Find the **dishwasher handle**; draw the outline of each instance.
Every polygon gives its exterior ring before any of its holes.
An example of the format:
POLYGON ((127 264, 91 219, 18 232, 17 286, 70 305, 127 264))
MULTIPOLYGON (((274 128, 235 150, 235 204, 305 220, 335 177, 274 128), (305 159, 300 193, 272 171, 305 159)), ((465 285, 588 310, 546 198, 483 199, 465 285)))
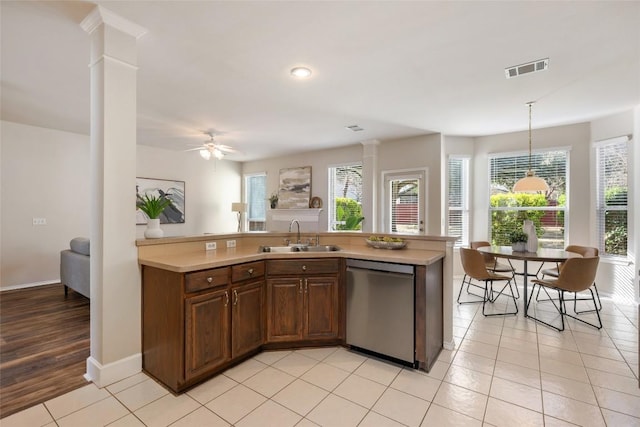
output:
POLYGON ((355 267, 347 267, 346 272, 366 272, 369 274, 377 274, 386 276, 391 277, 395 277, 405 279, 413 276, 413 273, 402 273, 385 271, 359 268, 355 267))

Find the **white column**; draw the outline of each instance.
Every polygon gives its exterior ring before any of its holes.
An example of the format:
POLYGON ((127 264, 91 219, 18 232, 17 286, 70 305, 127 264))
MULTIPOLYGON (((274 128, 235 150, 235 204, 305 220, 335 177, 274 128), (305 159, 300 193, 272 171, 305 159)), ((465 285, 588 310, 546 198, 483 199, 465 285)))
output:
POLYGON ((363 146, 363 174, 362 178, 363 184, 363 198, 362 205, 363 215, 365 218, 362 229, 364 233, 373 233, 377 231, 378 227, 378 213, 377 209, 378 195, 378 147, 380 143, 378 140, 370 140, 360 142, 363 146))
POLYGON ((81 26, 91 36, 91 54, 90 59, 91 89, 90 163, 91 173, 91 330, 91 354, 87 362, 87 379, 102 387, 141 371, 141 315, 140 276, 137 264, 135 212, 136 144, 136 104, 137 38, 146 33, 145 29, 114 14, 98 5, 82 22, 81 26))

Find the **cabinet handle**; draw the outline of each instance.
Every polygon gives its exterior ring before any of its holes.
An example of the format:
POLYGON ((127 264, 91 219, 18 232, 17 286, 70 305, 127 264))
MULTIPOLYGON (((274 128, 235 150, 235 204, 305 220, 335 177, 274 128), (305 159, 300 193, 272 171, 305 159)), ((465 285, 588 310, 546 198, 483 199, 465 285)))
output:
POLYGON ((305 271, 307 270, 307 266, 306 265, 302 265, 302 270, 305 271))
POLYGON ((233 305, 237 305, 238 303, 238 297, 237 290, 233 290, 234 300, 234 301, 233 305))
POLYGON ((225 307, 228 306, 229 302, 229 296, 228 291, 225 291, 225 301, 224 305, 225 307))
POLYGON ((247 270, 249 276, 252 276, 254 272, 254 270, 255 269, 251 268, 249 270, 248 268, 248 272, 247 270))
POLYGON ((305 278, 304 280, 305 284, 305 287, 304 292, 307 293, 308 291, 308 279, 305 278))
POLYGON ((212 283, 213 281, 213 277, 207 277, 206 281, 209 283, 212 283))
POLYGON ((303 279, 300 279, 299 282, 299 293, 303 294, 303 279))

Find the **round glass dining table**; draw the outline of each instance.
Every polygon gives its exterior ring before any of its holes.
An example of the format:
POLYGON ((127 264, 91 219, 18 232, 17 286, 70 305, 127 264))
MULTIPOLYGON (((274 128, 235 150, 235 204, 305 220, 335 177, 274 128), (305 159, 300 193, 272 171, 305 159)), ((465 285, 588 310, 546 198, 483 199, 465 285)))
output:
POLYGON ((527 294, 528 282, 528 261, 545 262, 551 262, 560 263, 565 261, 570 258, 577 257, 581 257, 581 255, 573 252, 569 252, 562 249, 539 248, 536 252, 524 252, 512 250, 511 246, 487 246, 478 248, 478 251, 493 255, 500 258, 511 259, 523 261, 523 278, 524 276, 523 294, 525 307, 524 312, 526 317, 528 317, 528 298, 527 294))

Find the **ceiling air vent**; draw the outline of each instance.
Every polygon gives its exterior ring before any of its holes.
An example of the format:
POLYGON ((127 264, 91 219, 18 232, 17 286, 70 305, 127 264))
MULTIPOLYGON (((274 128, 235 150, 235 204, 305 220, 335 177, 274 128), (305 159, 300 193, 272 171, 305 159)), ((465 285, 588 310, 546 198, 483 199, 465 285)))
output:
POLYGON ((521 75, 547 70, 549 66, 549 57, 544 59, 539 60, 506 68, 505 73, 507 79, 517 77, 521 75))
POLYGON ((346 128, 354 132, 356 132, 363 131, 364 129, 357 125, 349 125, 351 126, 346 126, 346 128))

